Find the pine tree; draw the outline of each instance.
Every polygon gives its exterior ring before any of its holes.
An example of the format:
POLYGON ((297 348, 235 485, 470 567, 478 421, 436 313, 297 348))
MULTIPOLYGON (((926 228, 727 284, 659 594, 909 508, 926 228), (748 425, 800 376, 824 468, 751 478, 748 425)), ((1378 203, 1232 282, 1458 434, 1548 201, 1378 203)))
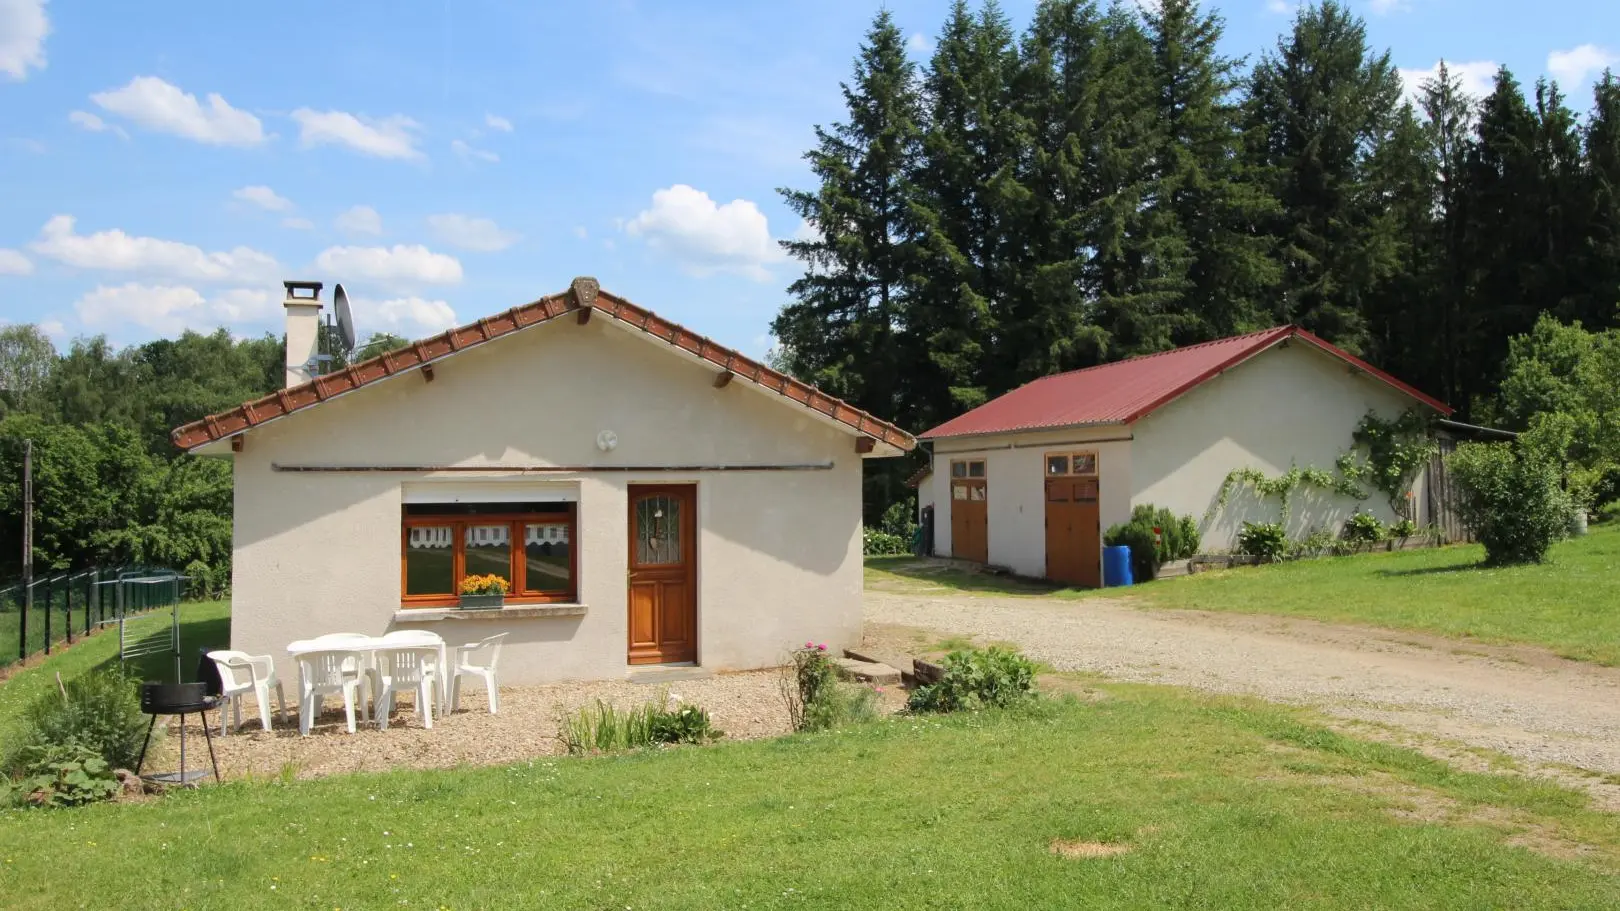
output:
POLYGON ((1275 316, 1296 323, 1353 351, 1360 350, 1367 336, 1363 313, 1374 287, 1396 267, 1389 238, 1381 233, 1378 195, 1367 184, 1373 154, 1395 125, 1401 84, 1387 53, 1375 54, 1368 48, 1364 23, 1334 0, 1301 9, 1290 34, 1258 64, 1251 77, 1247 107, 1256 166, 1264 169, 1282 209, 1267 225, 1276 239, 1284 277, 1275 316))
POLYGON ((914 69, 905 54, 903 37, 887 10, 877 14, 857 57, 853 81, 842 86, 849 119, 828 129, 816 128, 817 147, 805 155, 821 185, 815 191, 781 189, 786 202, 810 227, 813 238, 782 242, 785 249, 805 264, 805 274, 788 288, 794 300, 785 306, 771 326, 797 376, 885 419, 907 420, 900 412, 901 380, 909 366, 895 355, 916 232, 911 213, 909 179, 915 170, 919 139, 919 102, 914 69))
POLYGON ((1390 245, 1381 253, 1396 263, 1366 298, 1363 315, 1367 328, 1366 357, 1421 388, 1440 389, 1441 360, 1435 356, 1434 341, 1441 333, 1446 313, 1433 305, 1436 280, 1431 268, 1438 238, 1434 202, 1438 171, 1434 167, 1429 133, 1410 104, 1405 104, 1371 161, 1367 184, 1383 207, 1376 215, 1375 235, 1390 245))
POLYGON ((1179 290, 1176 308, 1189 316, 1172 334, 1176 344, 1186 344, 1262 328, 1267 322, 1265 296, 1279 276, 1265 239, 1251 230, 1256 223, 1275 213, 1276 202, 1244 168, 1241 152, 1240 112, 1230 99, 1238 85, 1240 61, 1222 56, 1217 49, 1225 26, 1219 14, 1203 12, 1196 0, 1165 0, 1144 10, 1145 27, 1152 48, 1153 108, 1157 125, 1153 205, 1166 212, 1160 229, 1177 232, 1178 257, 1170 264, 1179 290))
MULTIPOLYGON (((1432 343, 1427 352, 1413 351, 1408 360, 1390 364, 1391 370, 1425 361, 1434 367, 1432 390, 1445 401, 1465 404, 1461 376, 1473 362, 1471 351, 1472 339, 1466 328, 1469 308, 1469 285, 1465 254, 1468 221, 1466 179, 1469 155, 1472 147, 1476 100, 1464 93, 1461 82, 1441 60, 1436 77, 1421 84, 1419 99, 1429 158, 1428 169, 1434 178, 1428 203, 1434 214, 1431 242, 1420 265, 1426 276, 1427 301, 1418 306, 1431 317, 1424 323, 1430 327, 1432 343)), ((1414 383, 1423 378, 1414 373, 1414 383)))
POLYGON ((1577 319, 1578 294, 1581 278, 1577 271, 1581 243, 1587 228, 1590 200, 1585 192, 1580 135, 1577 122, 1556 83, 1540 79, 1535 90, 1536 132, 1535 152, 1538 171, 1539 198, 1527 201, 1527 208, 1540 216, 1539 255, 1527 277, 1528 291, 1540 309, 1550 309, 1562 319, 1577 319))
POLYGON ((1594 106, 1587 120, 1583 152, 1586 196, 1589 200, 1589 214, 1581 264, 1577 270, 1583 279, 1574 308, 1575 315, 1591 329, 1620 325, 1620 81, 1612 71, 1606 71, 1594 88, 1594 106))
POLYGON ((917 171, 910 181, 915 189, 913 212, 919 229, 914 287, 908 300, 906 330, 923 352, 921 372, 910 379, 919 396, 915 408, 922 425, 930 425, 985 401, 982 363, 993 334, 992 302, 1005 295, 1008 266, 1004 259, 1008 235, 1001 183, 1016 165, 1021 142, 1010 106, 1015 54, 1011 29, 997 5, 988 2, 976 21, 964 0, 956 0, 923 81, 927 117, 917 171))

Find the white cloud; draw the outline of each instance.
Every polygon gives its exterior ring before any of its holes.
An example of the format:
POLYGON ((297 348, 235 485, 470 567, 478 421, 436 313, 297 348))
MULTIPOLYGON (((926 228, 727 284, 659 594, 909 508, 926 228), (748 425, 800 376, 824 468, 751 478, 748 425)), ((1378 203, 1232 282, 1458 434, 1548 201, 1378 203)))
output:
POLYGON ((518 241, 521 235, 501 229, 494 220, 452 213, 428 216, 427 222, 439 239, 454 246, 482 252, 493 252, 506 249, 518 241))
POLYGON ((433 335, 459 325, 454 309, 445 300, 431 300, 413 296, 381 300, 363 298, 351 298, 355 320, 364 338, 375 332, 386 332, 412 339, 433 335))
POLYGON ((485 123, 489 128, 500 132, 509 133, 513 132, 514 127, 509 119, 493 114, 486 114, 485 119, 485 123))
POLYGON ((75 110, 68 115, 68 121, 90 132, 111 132, 125 139, 129 139, 128 134, 122 127, 106 123, 101 117, 85 111, 75 110))
POLYGON ((45 224, 38 239, 29 246, 36 253, 78 268, 168 276, 191 281, 274 281, 280 267, 273 256, 253 249, 239 246, 229 251, 207 252, 196 246, 174 241, 129 235, 117 229, 84 235, 75 233, 75 218, 67 215, 56 215, 45 224))
POLYGON ((0 248, 0 275, 30 275, 33 271, 33 264, 20 251, 0 248))
POLYGON ((919 56, 931 53, 935 45, 934 41, 924 33, 917 32, 910 35, 906 43, 907 52, 919 56))
POLYGON ((721 272, 732 272, 763 281, 771 277, 765 266, 783 259, 784 255, 770 235, 766 217, 752 201, 740 198, 719 206, 705 193, 687 185, 679 184, 654 192, 651 206, 625 223, 624 230, 632 236, 644 238, 650 245, 676 257, 688 272, 700 276, 721 272))
MULTIPOLYGON (((1484 98, 1494 90, 1494 80, 1500 65, 1493 61, 1475 61, 1458 63, 1447 61, 1445 65, 1450 75, 1459 82, 1463 92, 1476 100, 1484 98)), ((1422 86, 1425 82, 1439 78, 1439 62, 1427 69, 1401 68, 1397 71, 1403 82, 1403 97, 1417 106, 1421 97, 1422 86)))
POLYGON ((305 149, 326 144, 341 145, 359 153, 379 158, 417 160, 424 156, 416 147, 420 125, 408 117, 398 115, 382 118, 371 118, 338 111, 319 112, 308 108, 299 108, 290 115, 300 125, 300 143, 305 149))
POLYGON ((258 145, 267 139, 260 122, 253 114, 231 107, 220 94, 211 93, 207 97, 207 106, 200 104, 196 97, 157 77, 137 76, 122 88, 91 95, 91 100, 106 111, 123 116, 148 129, 172 134, 206 144, 245 146, 258 145))
POLYGON ((1293 13, 1299 9, 1300 5, 1300 0, 1267 0, 1266 5, 1266 9, 1273 14, 1284 15, 1288 15, 1293 13))
POLYGON ((159 335, 172 336, 188 329, 207 331, 223 326, 247 324, 268 324, 274 320, 277 301, 268 290, 230 289, 207 297, 192 287, 173 285, 148 285, 132 282, 116 286, 99 286, 79 299, 73 306, 81 322, 91 329, 115 329, 125 326, 136 326, 159 335))
POLYGON ((461 263, 452 256, 433 252, 421 245, 396 245, 392 247, 360 247, 342 246, 327 248, 316 257, 316 264, 319 269, 341 280, 370 280, 394 285, 425 284, 458 284, 463 278, 461 263))
POLYGON ((282 225, 287 228, 298 230, 313 230, 314 224, 309 219, 300 217, 287 217, 282 220, 282 225))
POLYGON ((45 12, 45 0, 0 0, 0 73, 6 74, 10 79, 20 81, 26 78, 29 68, 44 69, 46 65, 44 42, 50 31, 50 24, 45 12))
POLYGON ((1569 50, 1552 52, 1548 57, 1547 70, 1566 90, 1582 85, 1591 77, 1620 63, 1620 55, 1593 44, 1585 44, 1569 50))
POLYGON ((464 161, 480 160, 490 163, 498 163, 500 159, 497 153, 486 150, 478 149, 459 139, 454 139, 450 145, 453 152, 464 161))
POLYGON ((59 319, 47 318, 37 324, 41 332, 60 345, 66 340, 68 335, 66 327, 59 319))
POLYGON ((339 214, 333 222, 339 230, 352 235, 381 235, 383 231, 382 221, 378 212, 369 206, 357 205, 339 214))
POLYGON ((1370 0, 1369 6, 1374 15, 1386 15, 1393 12, 1410 10, 1410 3, 1406 0, 1370 0))
POLYGON ((272 188, 262 185, 250 185, 235 190, 232 195, 237 199, 260 207, 268 211, 279 212, 292 210, 294 206, 290 200, 277 194, 272 188))
POLYGON ((576 237, 582 240, 588 239, 589 233, 586 227, 582 225, 573 227, 573 232, 576 237))

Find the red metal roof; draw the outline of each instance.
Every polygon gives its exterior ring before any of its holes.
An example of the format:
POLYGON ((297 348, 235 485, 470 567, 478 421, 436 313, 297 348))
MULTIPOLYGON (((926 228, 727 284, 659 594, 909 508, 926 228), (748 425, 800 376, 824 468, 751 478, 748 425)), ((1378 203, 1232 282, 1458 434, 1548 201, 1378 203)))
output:
POLYGON ((233 408, 175 428, 170 435, 176 446, 186 450, 241 433, 266 422, 311 407, 358 388, 409 371, 430 366, 434 362, 511 333, 576 312, 583 323, 594 312, 626 324, 735 376, 826 416, 856 431, 908 452, 914 448, 917 440, 901 429, 713 341, 599 288, 595 279, 579 278, 565 291, 462 326, 233 408))
POLYGON ((1216 375, 1286 340, 1297 339, 1343 361, 1445 415, 1453 413, 1451 407, 1296 326, 1284 326, 1037 379, 919 435, 928 439, 1086 425, 1133 423, 1216 375))

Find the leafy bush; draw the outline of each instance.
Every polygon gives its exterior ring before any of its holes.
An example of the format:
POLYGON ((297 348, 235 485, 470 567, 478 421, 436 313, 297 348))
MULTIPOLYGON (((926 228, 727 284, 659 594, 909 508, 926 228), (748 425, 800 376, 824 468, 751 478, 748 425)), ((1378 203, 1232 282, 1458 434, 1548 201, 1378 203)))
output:
POLYGON ((892 504, 884 513, 879 524, 879 531, 899 537, 906 541, 910 541, 918 525, 916 518, 916 504, 909 495, 907 497, 892 504))
POLYGON ((1620 501, 1614 501, 1599 507, 1593 519, 1598 522, 1612 522, 1620 520, 1620 501))
POLYGON ((21 752, 22 766, 20 779, 8 785, 0 784, 5 790, 0 804, 45 807, 65 807, 82 805, 110 799, 120 791, 120 784, 108 762, 93 750, 80 744, 71 743, 26 748, 21 752))
POLYGON ((1130 548, 1132 574, 1135 582, 1148 582, 1156 577, 1159 565, 1158 548, 1151 526, 1134 521, 1114 525, 1105 532, 1104 543, 1110 546, 1126 546, 1130 548))
POLYGON ((1414 520, 1405 518, 1392 525, 1388 530, 1391 537, 1404 540, 1419 535, 1420 528, 1414 520))
POLYGON ((1288 543, 1283 526, 1279 523, 1256 523, 1244 521, 1239 533, 1237 544, 1239 553, 1258 557, 1267 561, 1277 560, 1288 551, 1288 543))
POLYGON ((600 699, 567 717, 560 728, 558 737, 570 754, 619 751, 644 748, 665 744, 702 744, 721 737, 723 733, 715 729, 707 712, 698 705, 681 705, 678 697, 665 697, 622 711, 600 699), (676 708, 668 707, 671 699, 678 704, 676 708))
POLYGON ((1371 513, 1358 511, 1347 520, 1344 530, 1344 539, 1353 544, 1374 544, 1384 540, 1386 533, 1384 525, 1371 513))
POLYGON ((1574 507, 1569 495, 1560 488, 1558 468, 1532 451, 1518 449, 1507 443, 1463 443, 1447 458, 1447 466, 1456 482, 1456 506, 1461 517, 1485 547, 1488 564, 1542 563, 1551 544, 1568 532, 1574 507))
POLYGON ((117 671, 106 671, 83 675, 65 685, 66 698, 54 690, 41 695, 26 709, 15 753, 5 758, 9 771, 20 772, 32 756, 38 758, 58 749, 84 747, 113 768, 133 768, 137 761, 150 719, 141 712, 136 683, 117 671))
POLYGON ((909 539, 866 527, 863 531, 863 554, 868 555, 905 555, 911 553, 909 539))
POLYGON ((1036 666, 1016 651, 995 646, 981 649, 976 648, 953 651, 943 659, 944 675, 938 682, 919 687, 913 691, 907 707, 913 712, 947 712, 1010 707, 1032 699, 1036 666))
POLYGON ((1150 581, 1156 577, 1159 567, 1165 562, 1189 558, 1198 552, 1201 541, 1196 522, 1190 515, 1177 518, 1171 510, 1141 503, 1133 509, 1129 521, 1111 526, 1104 535, 1104 542, 1111 546, 1130 546, 1133 578, 1137 581, 1150 581))
POLYGON ((1336 534, 1326 528, 1319 528, 1303 538, 1288 544, 1285 554, 1289 559, 1319 558, 1341 552, 1343 543, 1336 534))
POLYGON ((790 721, 795 730, 808 731, 826 730, 870 720, 876 716, 876 691, 863 686, 842 683, 838 680, 836 668, 825 645, 807 642, 803 647, 794 650, 783 681, 782 692, 789 711, 790 721))

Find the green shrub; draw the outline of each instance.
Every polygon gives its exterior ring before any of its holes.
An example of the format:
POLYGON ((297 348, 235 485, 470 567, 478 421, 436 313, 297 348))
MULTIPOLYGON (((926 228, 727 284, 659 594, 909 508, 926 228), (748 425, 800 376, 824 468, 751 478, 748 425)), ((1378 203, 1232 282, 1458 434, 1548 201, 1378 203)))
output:
POLYGON ((905 555, 910 553, 910 539, 866 527, 863 531, 863 554, 868 555, 905 555))
POLYGON ((1391 537, 1404 540, 1418 535, 1420 531, 1418 524, 1413 520, 1408 518, 1404 518, 1389 527, 1389 533, 1391 537))
POLYGON ((795 730, 808 731, 828 730, 871 720, 876 716, 877 691, 864 686, 840 682, 831 655, 825 645, 807 642, 803 647, 793 651, 782 685, 783 698, 788 708, 790 721, 795 730))
POLYGON ((1339 536, 1324 528, 1318 528, 1305 537, 1289 543, 1284 554, 1291 559, 1318 558, 1338 553, 1343 545, 1339 536))
POLYGON ((884 513, 879 524, 879 531, 898 537, 909 543, 917 527, 915 501, 909 496, 892 504, 884 513))
POLYGON ((1456 482, 1455 504, 1461 517, 1486 549, 1487 563, 1493 565, 1542 562, 1551 544, 1566 534, 1575 508, 1568 494, 1560 488, 1558 469, 1549 461, 1537 457, 1533 452, 1505 443, 1463 443, 1447 459, 1447 466, 1456 482))
POLYGON ((666 696, 623 711, 600 699, 565 718, 557 736, 570 754, 603 753, 645 748, 666 744, 702 744, 721 737, 723 733, 715 729, 707 712, 698 705, 680 705, 675 708, 667 707, 671 697, 666 696))
POLYGON ((1620 520, 1620 501, 1616 501, 1599 506, 1593 520, 1599 522, 1612 522, 1620 520))
POLYGON ((1187 559, 1197 554, 1201 546, 1201 537, 1196 519, 1190 515, 1185 515, 1177 522, 1180 528, 1181 552, 1175 559, 1187 559))
POLYGON ((1113 525, 1104 534, 1104 544, 1111 546, 1129 546, 1133 579, 1137 582, 1150 581, 1156 577, 1159 565, 1158 548, 1151 526, 1134 521, 1113 525))
POLYGON ((1017 651, 993 646, 952 651, 943 659, 944 677, 937 682, 919 687, 912 692, 907 706, 913 712, 950 712, 1015 706, 1033 698, 1033 685, 1036 666, 1017 651))
POLYGON ((113 768, 134 768, 151 719, 140 711, 137 684, 118 671, 104 671, 82 675, 65 685, 66 698, 54 689, 39 696, 26 710, 15 750, 5 758, 6 768, 13 773, 20 771, 28 755, 41 756, 56 748, 79 746, 90 750, 113 768))
POLYGON ((110 799, 120 791, 120 785, 110 764, 92 748, 76 743, 25 747, 20 754, 22 765, 20 778, 12 783, 0 783, 0 805, 51 807, 77 806, 110 799))
POLYGON ((1384 525, 1371 513, 1358 511, 1347 520, 1344 530, 1344 540, 1356 545, 1374 544, 1384 540, 1386 533, 1384 525))
POLYGON ((1279 523, 1256 523, 1244 521, 1238 536, 1238 553, 1254 556, 1267 561, 1277 560, 1286 554, 1289 546, 1283 526, 1279 523))

